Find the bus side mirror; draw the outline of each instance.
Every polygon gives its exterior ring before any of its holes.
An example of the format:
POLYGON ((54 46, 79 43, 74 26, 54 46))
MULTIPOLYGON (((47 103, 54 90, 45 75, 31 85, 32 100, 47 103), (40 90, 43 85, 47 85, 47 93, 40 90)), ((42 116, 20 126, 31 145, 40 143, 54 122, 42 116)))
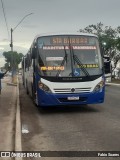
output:
POLYGON ((37 48, 35 47, 33 48, 32 49, 32 53, 31 56, 32 54, 32 59, 35 59, 37 55, 37 48))
POLYGON ((100 43, 100 49, 101 55, 103 58, 104 54, 104 49, 102 45, 100 43))

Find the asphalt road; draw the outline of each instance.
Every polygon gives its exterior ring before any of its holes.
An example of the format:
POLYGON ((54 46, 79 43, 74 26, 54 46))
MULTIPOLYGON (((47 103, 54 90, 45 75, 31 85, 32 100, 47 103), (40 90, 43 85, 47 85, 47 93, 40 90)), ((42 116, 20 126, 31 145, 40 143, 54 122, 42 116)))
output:
MULTIPOLYGON (((31 98, 27 95, 25 90, 22 84, 20 82, 20 98, 21 112, 22 134, 22 149, 28 151, 120 151, 120 86, 106 86, 106 91, 105 102, 102 104, 74 107, 68 107, 50 108, 45 110, 39 109, 34 105, 31 98)), ((82 159, 98 159, 100 158, 81 158, 82 159)), ((68 158, 58 158, 56 159, 63 159, 67 160, 68 158)), ((80 158, 75 158, 70 158, 76 160, 80 158)), ((48 158, 53 160, 57 158, 55 158, 48 158)), ((108 159, 115 159, 115 157, 111 157, 113 158, 108 159)), ((100 159, 107 159, 106 157, 100 159)))

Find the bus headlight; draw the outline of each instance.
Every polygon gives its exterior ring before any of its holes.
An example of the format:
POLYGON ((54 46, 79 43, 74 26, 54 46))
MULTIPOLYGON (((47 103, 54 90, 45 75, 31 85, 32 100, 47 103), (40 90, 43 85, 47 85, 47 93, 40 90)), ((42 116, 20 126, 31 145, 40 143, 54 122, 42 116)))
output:
POLYGON ((50 94, 51 91, 47 85, 46 87, 46 85, 39 81, 38 84, 39 88, 46 92, 49 92, 50 94))
POLYGON ((102 89, 104 85, 104 81, 103 80, 97 84, 93 91, 96 92, 102 91, 100 90, 102 89))

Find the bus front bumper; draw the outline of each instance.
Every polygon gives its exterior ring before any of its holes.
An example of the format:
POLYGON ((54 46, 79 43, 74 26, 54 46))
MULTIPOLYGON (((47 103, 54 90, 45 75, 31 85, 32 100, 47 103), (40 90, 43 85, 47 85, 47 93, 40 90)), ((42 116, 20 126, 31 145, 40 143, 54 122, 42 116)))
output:
POLYGON ((82 93, 68 94, 59 94, 47 93, 41 90, 39 90, 37 97, 38 95, 38 105, 43 106, 55 106, 66 105, 64 106, 69 105, 73 105, 88 104, 92 104, 103 103, 104 101, 104 88, 101 90, 103 91, 97 92, 84 93, 80 94, 82 93))

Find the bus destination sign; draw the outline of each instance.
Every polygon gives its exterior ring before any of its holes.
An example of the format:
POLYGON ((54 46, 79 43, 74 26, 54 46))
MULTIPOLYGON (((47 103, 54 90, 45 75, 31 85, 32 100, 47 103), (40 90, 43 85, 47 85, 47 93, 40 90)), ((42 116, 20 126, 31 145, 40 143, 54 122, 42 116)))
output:
POLYGON ((67 45, 72 44, 79 44, 77 45, 82 44, 88 44, 88 38, 84 37, 69 37, 71 38, 63 37, 52 37, 51 40, 51 44, 60 44, 58 45, 63 44, 69 44, 67 45))

